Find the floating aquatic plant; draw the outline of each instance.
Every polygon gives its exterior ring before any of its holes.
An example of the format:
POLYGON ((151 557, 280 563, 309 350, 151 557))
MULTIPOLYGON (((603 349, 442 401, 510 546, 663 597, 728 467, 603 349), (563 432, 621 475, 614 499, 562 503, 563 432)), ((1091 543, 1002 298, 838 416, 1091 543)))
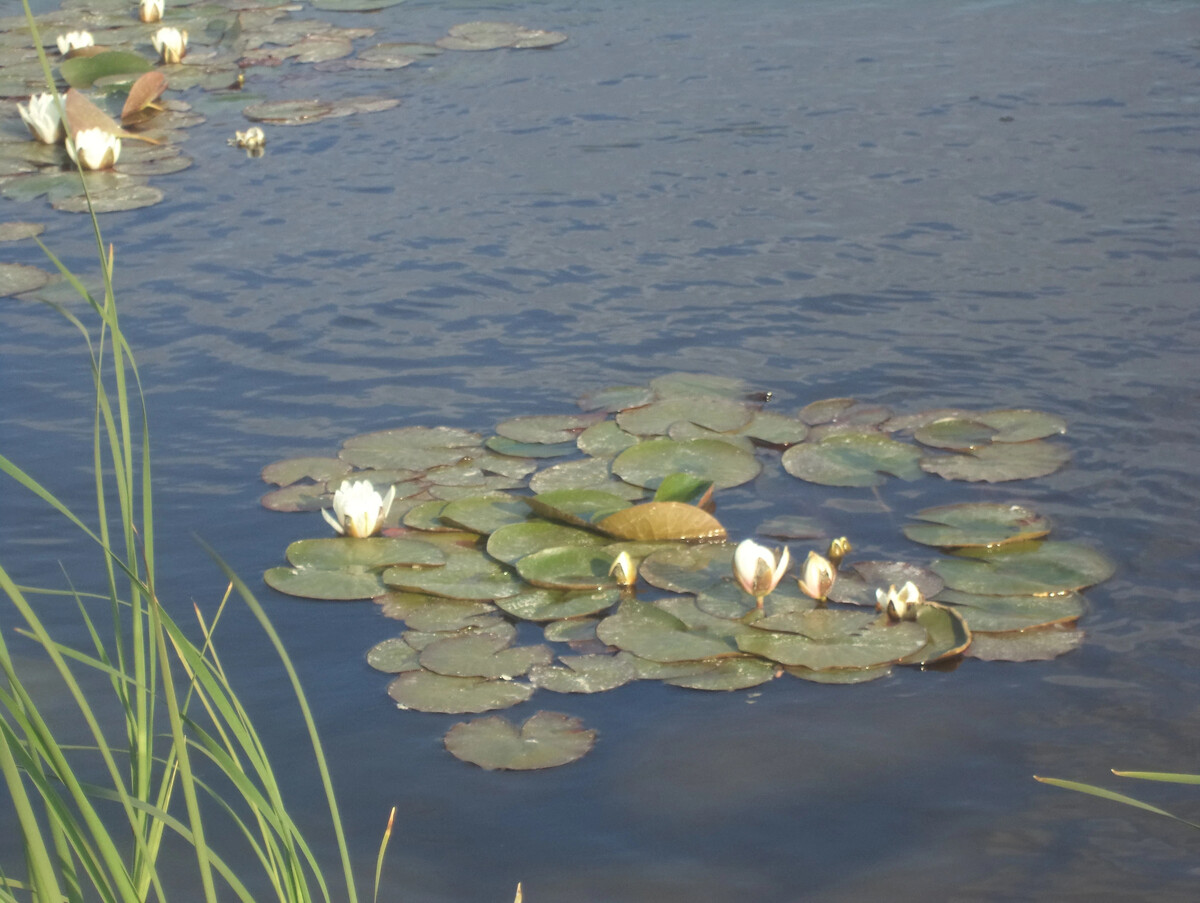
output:
MULTIPOLYGON (((932 562, 848 560, 852 545, 845 536, 828 543, 828 557, 813 549, 795 572, 786 547, 774 553, 750 537, 735 545, 717 514, 722 492, 753 482, 766 469, 823 485, 877 486, 889 479, 1014 479, 1029 447, 1050 448, 1060 467, 1068 450, 1045 439, 1066 429, 1060 419, 1037 411, 940 411, 903 415, 845 398, 815 402, 792 414, 763 410, 764 400, 736 380, 672 373, 648 385, 601 390, 582 399, 583 414, 521 416, 501 422, 492 435, 445 427, 402 427, 350 437, 335 456, 294 458, 267 465, 262 477, 276 486, 262 501, 271 510, 314 512, 336 504, 342 485, 372 486, 372 537, 300 540, 287 548, 288 565, 266 571, 267 583, 290 596, 332 600, 372 599, 408 629, 379 643, 366 656, 371 667, 395 675, 388 691, 400 708, 459 713, 487 712, 523 703, 537 691, 591 694, 649 678, 699 690, 738 690, 788 675, 823 683, 860 683, 884 677, 897 665, 925 667, 970 656, 1013 661, 1051 658, 1078 646, 1083 589, 1112 575, 1106 557, 1078 543, 1048 540, 1049 522, 1025 505, 975 502, 919 510, 903 533, 917 544, 944 552, 932 562), (996 448, 996 465, 947 466, 946 461, 971 456, 996 448), (534 624, 544 642, 520 643, 534 624)), ((454 728, 445 743, 452 753, 487 768, 536 768, 572 761, 592 747, 567 716, 542 714, 519 729, 500 719, 454 728), (545 730, 554 755, 529 755, 545 730)), ((763 524, 758 534, 810 537, 820 530, 809 520, 776 516, 763 524)))

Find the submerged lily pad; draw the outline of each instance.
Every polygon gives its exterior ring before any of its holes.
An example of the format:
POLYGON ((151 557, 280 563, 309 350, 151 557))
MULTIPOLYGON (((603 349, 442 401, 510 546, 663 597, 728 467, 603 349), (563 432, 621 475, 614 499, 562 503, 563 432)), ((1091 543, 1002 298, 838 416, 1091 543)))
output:
POLYGON ((490 770, 533 770, 561 766, 578 760, 590 751, 595 741, 595 731, 585 729, 579 719, 556 713, 541 711, 532 716, 518 729, 503 718, 494 716, 456 725, 445 735, 445 746, 456 758, 490 770))
POLYGON ((918 464, 920 453, 914 448, 877 433, 849 432, 829 436, 817 442, 794 445, 784 452, 781 460, 784 468, 792 476, 822 485, 863 487, 881 485, 887 473, 909 481, 920 478, 921 470, 918 464))
POLYGON ((1073 543, 1045 541, 1003 546, 993 551, 977 550, 972 556, 940 559, 931 566, 945 581, 947 587, 954 590, 985 595, 1013 596, 1020 595, 1050 595, 1077 590, 1107 580, 1114 573, 1114 566, 1105 556, 1086 546, 1073 543))
POLYGON ((1039 538, 1049 533, 1050 527, 1048 521, 1028 508, 1019 505, 987 503, 966 503, 924 509, 913 517, 929 523, 905 526, 902 531, 910 540, 927 545, 950 548, 959 547, 987 547, 1039 538))
POLYGON ((388 693, 400 708, 451 714, 476 713, 511 707, 527 700, 535 691, 529 684, 506 680, 493 680, 477 677, 459 677, 443 675, 424 670, 402 673, 389 685, 388 693))

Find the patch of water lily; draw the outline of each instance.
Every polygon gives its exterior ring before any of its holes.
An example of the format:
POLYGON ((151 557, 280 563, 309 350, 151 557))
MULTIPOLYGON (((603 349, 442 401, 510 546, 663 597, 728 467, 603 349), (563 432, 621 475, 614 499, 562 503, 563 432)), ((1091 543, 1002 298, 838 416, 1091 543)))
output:
MULTIPOLYGON (((0 17, 0 97, 15 101, 0 133, 0 193, 12 201, 47 197, 56 209, 78 211, 88 209, 76 175, 71 188, 43 177, 74 175, 76 159, 84 170, 110 172, 124 178, 109 179, 94 197, 96 212, 133 209, 160 202, 164 192, 146 180, 184 169, 191 161, 178 151, 178 131, 204 122, 179 95, 194 90, 243 99, 245 119, 265 125, 303 125, 340 117, 391 110, 401 103, 396 96, 272 97, 285 79, 268 75, 274 68, 308 65, 315 71, 404 68, 448 51, 548 48, 567 40, 566 35, 511 23, 471 22, 453 26, 441 40, 365 44, 377 31, 372 27, 343 26, 294 15, 302 7, 269 0, 247 0, 232 5, 160 0, 70 0, 62 8, 34 19, 64 107, 50 91, 25 17, 0 17), (173 149, 169 152, 133 151, 138 142, 173 149)), ((394 5, 401 0, 313 0, 312 9, 346 13, 372 13, 394 5)), ((260 126, 229 139, 253 157, 262 156, 268 139, 260 126)))
MULTIPOLYGON (((388 692, 399 707, 447 713, 486 712, 521 704, 537 693, 600 693, 636 680, 657 680, 700 691, 735 691, 790 676, 817 683, 860 684, 887 677, 897 667, 951 667, 966 657, 1011 661, 1053 658, 1079 645, 1084 589, 1110 577, 1113 567, 1103 555, 1082 544, 1049 539, 1051 523, 1027 505, 976 501, 915 511, 903 534, 915 544, 912 560, 852 560, 852 538, 819 543, 799 560, 788 549, 730 536, 718 513, 721 498, 767 475, 832 486, 878 487, 888 480, 956 479, 995 482, 1028 478, 1029 448, 1050 447, 1060 467, 1069 453, 1050 437, 1066 431, 1060 418, 1029 410, 895 412, 851 399, 823 399, 794 412, 765 410, 768 397, 735 380, 673 373, 644 386, 603 389, 579 400, 584 412, 506 419, 490 434, 445 427, 401 427, 349 437, 335 455, 287 459, 266 466, 262 477, 275 486, 262 501, 272 511, 323 512, 341 536, 296 541, 287 550, 288 565, 266 571, 267 584, 288 595, 329 600, 373 600, 407 628, 369 650, 367 663, 394 676, 388 692)), ((572 761, 592 747, 586 731, 566 716, 541 713, 521 728, 493 715, 482 728, 455 727, 445 741, 452 753, 488 768, 536 768, 572 761), (531 756, 544 732, 556 755, 531 756)), ((770 511, 756 535, 812 541, 823 533, 818 519, 785 511, 770 511)))

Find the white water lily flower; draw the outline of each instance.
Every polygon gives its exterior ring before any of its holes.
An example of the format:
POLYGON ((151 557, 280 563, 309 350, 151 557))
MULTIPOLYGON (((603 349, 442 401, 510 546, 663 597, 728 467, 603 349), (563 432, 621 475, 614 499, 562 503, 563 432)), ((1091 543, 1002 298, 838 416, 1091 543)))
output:
POLYGON ((52 94, 42 93, 31 96, 27 107, 18 102, 18 112, 35 139, 44 144, 52 145, 64 140, 65 130, 59 105, 52 94))
POLYGON ((368 480, 353 482, 344 482, 335 492, 333 501, 334 517, 326 509, 322 509, 322 515, 338 533, 356 538, 367 538, 379 530, 395 498, 395 486, 391 486, 386 496, 381 496, 368 480))
POLYGON ((82 168, 89 170, 101 170, 113 166, 119 157, 122 143, 118 137, 100 128, 91 128, 77 132, 73 140, 67 139, 66 146, 68 154, 73 161, 78 161, 82 168))
POLYGON ((60 53, 65 56, 73 51, 94 45, 94 38, 88 31, 77 31, 58 36, 56 42, 60 53))
POLYGON ((896 620, 912 619, 915 615, 915 607, 925 601, 923 595, 917 586, 909 580, 899 590, 892 584, 886 592, 881 589, 876 589, 877 609, 884 613, 890 618, 896 620))
POLYGON ((140 0, 139 9, 139 20, 145 23, 153 23, 161 20, 164 13, 164 0, 140 0))
POLYGON ((820 602, 824 601, 836 578, 836 571, 830 561, 815 552, 810 551, 804 565, 803 575, 799 582, 799 588, 806 595, 820 602))
POLYGON ((187 31, 171 27, 164 27, 157 30, 152 37, 152 43, 156 51, 159 52, 163 63, 170 64, 179 63, 186 52, 188 35, 187 31))
POLYGON ((261 149, 265 144, 265 135, 263 131, 260 127, 255 126, 243 131, 235 131, 235 138, 231 139, 229 143, 252 151, 261 149))
POLYGON ((627 587, 633 586, 637 580, 637 568, 628 551, 622 550, 612 563, 609 570, 609 575, 613 576, 616 581, 620 586, 627 587))
POLYGON ((756 598, 757 608, 763 608, 763 599, 774 590, 784 575, 790 563, 790 552, 785 546, 778 555, 750 539, 740 542, 735 551, 733 563, 734 576, 745 591, 756 598))

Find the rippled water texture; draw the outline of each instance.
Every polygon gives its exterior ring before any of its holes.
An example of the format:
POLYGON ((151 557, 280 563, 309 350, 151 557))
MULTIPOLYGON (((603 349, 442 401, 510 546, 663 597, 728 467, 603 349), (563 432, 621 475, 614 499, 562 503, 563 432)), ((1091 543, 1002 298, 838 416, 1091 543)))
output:
MULTIPOLYGON (((756 693, 709 694, 641 684, 593 698, 540 695, 533 705, 573 713, 601 732, 596 750, 578 764, 543 774, 491 774, 461 764, 440 748, 451 717, 396 712, 362 653, 396 630, 368 605, 313 605, 261 592, 311 687, 367 881, 388 807, 400 807, 386 881, 404 901, 502 900, 523 879, 528 901, 745 901, 1195 899, 1195 833, 1161 819, 1033 783, 1032 773, 1114 783, 1108 767, 1198 771, 1198 422, 1200 6, 1184 2, 754 2, 412 3, 373 15, 332 18, 379 28, 379 40, 434 40, 456 21, 500 19, 569 32, 570 41, 550 51, 449 54, 398 72, 332 75, 299 66, 262 75, 276 98, 378 93, 404 99, 390 112, 269 131, 267 156, 252 160, 224 143, 242 123, 237 106, 197 100, 209 118, 187 141, 194 168, 154 180, 169 196, 162 206, 102 217, 107 239, 115 243, 122 318, 149 387, 167 596, 213 606, 224 586, 190 536, 204 535, 253 583, 292 539, 324 533, 320 522, 260 510, 258 468, 287 454, 332 452, 347 435, 398 424, 455 424, 483 430, 514 414, 568 412, 579 392, 685 369, 738 376, 775 392, 778 411, 840 394, 911 410, 940 405, 1039 407, 1068 417, 1073 464, 1049 479, 996 486, 891 482, 881 490, 891 514, 853 513, 874 496, 783 481, 731 494, 721 513, 735 535, 749 533, 769 512, 815 515, 869 557, 913 555, 897 528, 918 507, 950 501, 1019 500, 1054 518, 1057 536, 1103 547, 1118 563, 1117 577, 1090 592, 1084 648, 1054 662, 1013 665, 967 662, 954 673, 904 673, 873 685, 841 688, 778 680, 756 693)), ((90 419, 84 357, 69 328, 36 303, 0 302, 3 451, 85 507, 90 419)), ((80 551, 11 483, 4 486, 3 559, 26 582, 50 582, 80 551)), ((224 655, 269 716, 288 696, 246 617, 232 615, 224 655)), ((94 251, 83 217, 5 201, 3 217, 47 221, 46 242, 79 269, 94 251)), ((1122 786, 1196 818, 1200 793, 1122 786)), ((299 731, 283 708, 273 743, 286 759, 299 731)), ((37 248, 8 245, 4 258, 38 264, 37 248)), ((307 765, 297 764, 295 793, 309 794, 307 765)))

